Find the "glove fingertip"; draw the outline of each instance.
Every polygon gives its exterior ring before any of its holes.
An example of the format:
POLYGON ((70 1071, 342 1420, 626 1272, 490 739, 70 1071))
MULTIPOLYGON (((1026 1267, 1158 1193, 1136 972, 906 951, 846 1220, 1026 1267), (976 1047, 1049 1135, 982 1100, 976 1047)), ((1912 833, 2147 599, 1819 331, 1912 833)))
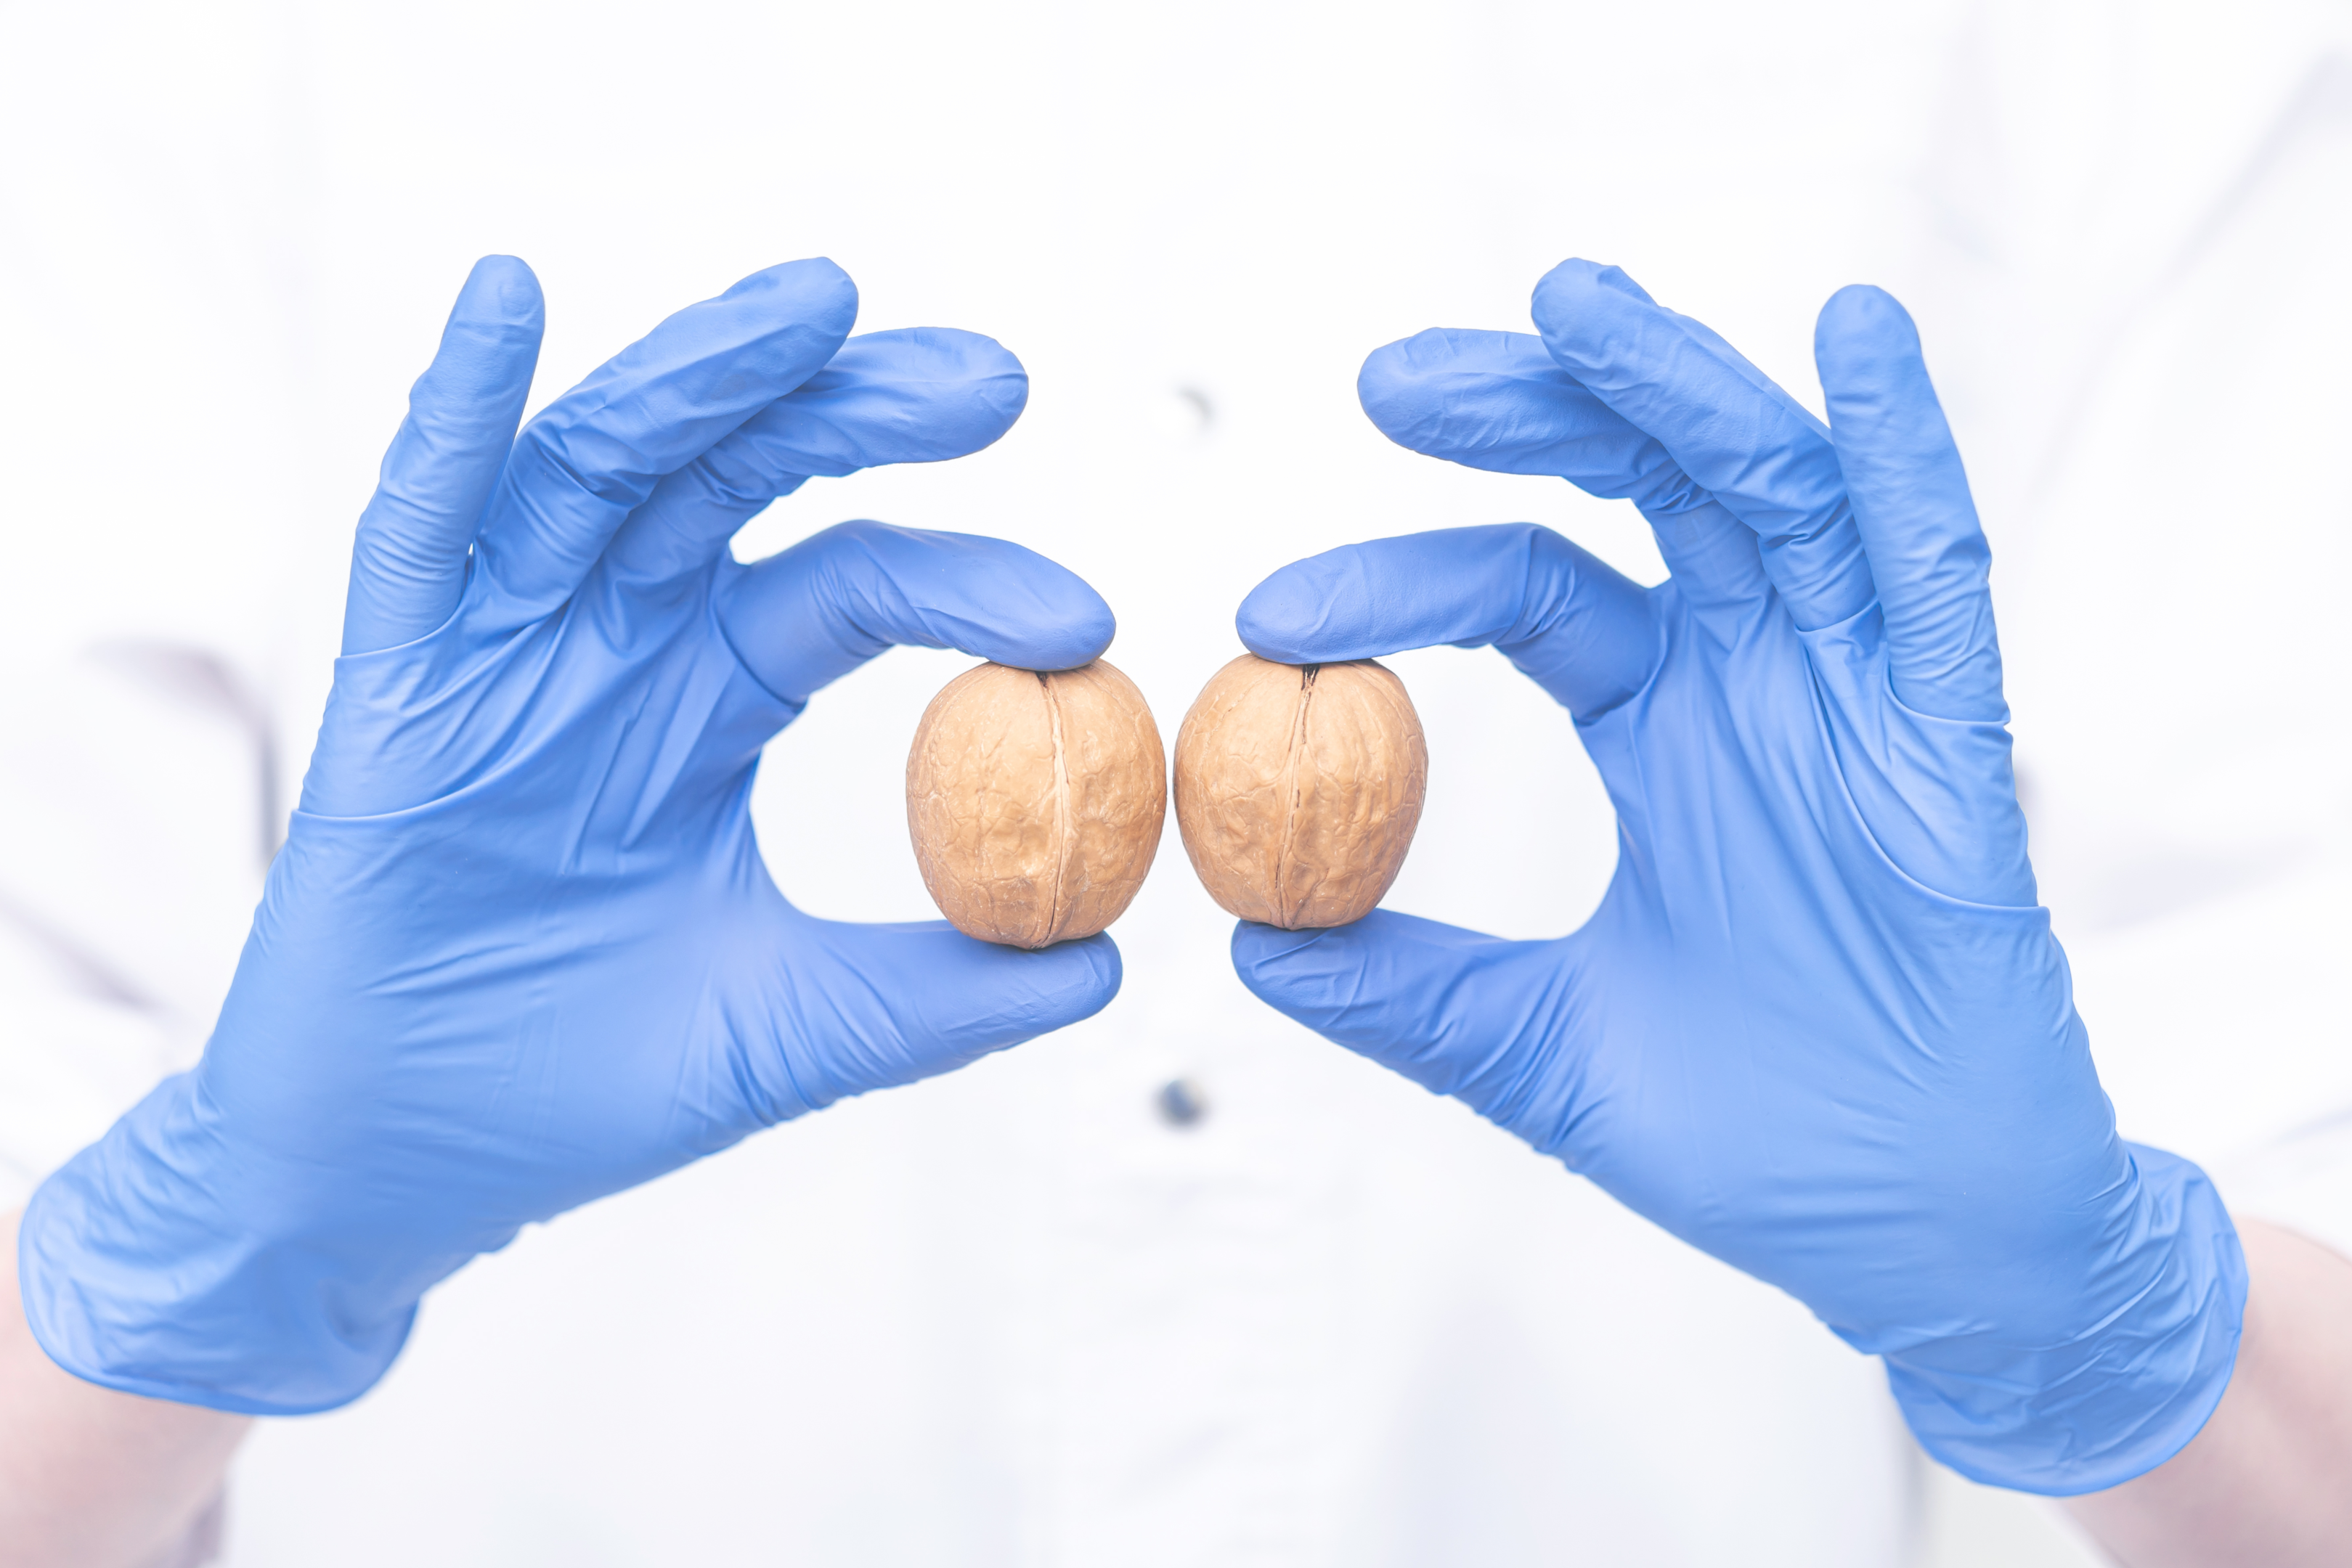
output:
POLYGON ((1901 342, 1916 350, 1918 342, 1916 326, 1906 308, 1891 294, 1875 285, 1852 284, 1840 288, 1824 305, 1817 319, 1816 346, 1849 334, 1885 335, 1889 342, 1901 342))
POLYGON ((1123 954, 1108 933, 1100 933, 1070 945, 1087 963, 1087 984, 1076 992, 1086 1007, 1076 1018, 1091 1017, 1116 998, 1123 985, 1123 954))
POLYGON ((1294 931, 1243 919, 1237 922, 1230 940, 1230 954, 1237 975, 1246 988, 1269 1005, 1285 1011, 1284 998, 1297 978, 1293 962, 1306 950, 1317 946, 1329 933, 1320 930, 1294 931))
POLYGON ((1827 402, 1841 428, 1848 416, 1870 413, 1891 391, 1923 386, 1926 379, 1922 347, 1914 321, 1901 303, 1885 290, 1870 285, 1848 285, 1831 298, 1818 316, 1813 348, 1827 402))
POLYGON ((1043 555, 1009 541, 984 540, 980 547, 994 555, 999 569, 1008 574, 996 591, 979 597, 1007 618, 985 628, 975 625, 967 650, 1013 667, 1047 671, 1080 668, 1110 648, 1118 630, 1116 614, 1105 598, 1078 573, 1043 555), (1011 606, 1026 601, 1017 620, 1010 614, 1011 606))
POLYGON ((1387 538, 1342 546, 1282 567, 1252 590, 1236 612, 1235 630, 1249 651, 1273 662, 1297 664, 1338 663, 1443 644, 1473 645, 1492 641, 1517 620, 1527 600, 1529 536, 1549 533, 1528 524, 1497 524, 1387 538))
POLYGON ((783 298, 788 317, 845 338, 856 319, 860 303, 857 287, 849 275, 828 256, 815 256, 777 264, 747 276, 727 289, 719 298, 730 299, 750 294, 772 293, 783 298))
POLYGON ((1330 602, 1327 554, 1289 564, 1268 576, 1248 593, 1235 613, 1235 630, 1244 646, 1255 655, 1276 663, 1306 664, 1318 661, 1318 642, 1328 641, 1330 602))
POLYGON ((1021 996, 1009 1019, 1025 1039, 1067 1027, 1100 1013, 1117 996, 1123 981, 1123 958, 1116 944, 1106 933, 1033 950, 992 949, 989 959, 1000 977, 1013 980, 1021 996))
POLYGON ((1393 443, 1419 451, 1423 444, 1412 437, 1427 417, 1425 360, 1433 339, 1443 340, 1443 329, 1433 328, 1371 350, 1360 367, 1357 385, 1360 405, 1375 426, 1393 443))
POLYGON ((469 324, 544 328, 544 294, 533 270, 519 256, 495 253, 478 259, 460 291, 451 315, 452 325, 463 320, 469 324))
POLYGON ((929 340, 962 378, 975 382, 1016 382, 1025 402, 1028 380, 1024 365, 1014 352, 990 335, 961 329, 940 327, 905 329, 908 337, 929 340))
POLYGON ((1117 631, 1116 615, 1107 601, 1083 579, 1053 562, 1054 572, 1035 583, 1036 605, 1026 626, 999 630, 974 628, 968 651, 1014 668, 1047 671, 1078 669, 1104 654, 1113 643, 1117 631))
POLYGON ((1656 301, 1619 267, 1572 257, 1559 264, 1538 281, 1531 296, 1531 318, 1547 340, 1570 329, 1580 315, 1597 304, 1609 303, 1599 297, 1609 294, 1654 307, 1656 301))
POLYGON ((518 257, 490 255, 477 261, 453 303, 434 361, 412 392, 412 408, 428 418, 453 418, 467 423, 485 416, 492 425, 502 425, 499 442, 509 441, 534 369, 545 325, 543 293, 532 270, 518 257))

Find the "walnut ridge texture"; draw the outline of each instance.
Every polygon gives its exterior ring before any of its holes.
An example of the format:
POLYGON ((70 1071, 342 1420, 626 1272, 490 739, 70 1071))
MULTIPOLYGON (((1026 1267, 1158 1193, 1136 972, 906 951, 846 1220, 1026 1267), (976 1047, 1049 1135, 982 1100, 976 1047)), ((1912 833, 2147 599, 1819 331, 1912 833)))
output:
POLYGON ((1141 693, 1120 671, 1100 659, 1076 670, 1039 673, 985 663, 959 676, 936 695, 919 725, 906 770, 909 832, 925 885, 946 917, 960 930, 984 940, 1029 948, 1094 935, 1118 918, 1141 885, 1156 854, 1166 811, 1166 759, 1160 738, 1141 693))
POLYGON ((1173 789, 1180 831, 1196 873, 1218 904, 1242 918, 1291 930, 1350 924, 1373 910, 1402 868, 1421 813, 1426 787, 1427 752, 1421 724, 1400 679, 1372 660, 1306 666, 1277 664, 1246 653, 1225 665, 1204 687, 1179 729, 1173 789))

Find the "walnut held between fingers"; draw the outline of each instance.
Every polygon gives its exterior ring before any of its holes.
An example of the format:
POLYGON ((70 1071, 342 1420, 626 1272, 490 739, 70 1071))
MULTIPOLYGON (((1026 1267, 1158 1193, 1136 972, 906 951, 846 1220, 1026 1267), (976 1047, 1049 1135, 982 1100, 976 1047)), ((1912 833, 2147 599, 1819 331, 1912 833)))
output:
POLYGON ((1284 665, 1245 654, 1226 664, 1206 685, 1182 722, 1177 741, 1174 789, 1180 832, 1196 873, 1217 904, 1240 917, 1292 930, 1347 925, 1368 915, 1390 888, 1409 850, 1426 793, 1427 753, 1421 724, 1400 679, 1373 661, 1305 666, 1284 665))
POLYGON ((918 727, 906 771, 909 831, 925 885, 943 914, 960 930, 984 940, 1029 948, 1095 935, 1122 915, 1146 877, 1158 846, 1166 810, 1166 762, 1161 741, 1142 694, 1120 671, 1100 659, 1076 670, 1039 673, 984 663, 954 679, 935 696, 918 727))

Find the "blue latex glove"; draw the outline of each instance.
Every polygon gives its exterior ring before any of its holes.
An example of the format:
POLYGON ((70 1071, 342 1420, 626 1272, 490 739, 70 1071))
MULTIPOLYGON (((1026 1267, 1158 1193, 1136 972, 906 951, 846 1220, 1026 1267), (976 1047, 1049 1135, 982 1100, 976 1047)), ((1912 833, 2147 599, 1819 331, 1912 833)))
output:
POLYGON ((1283 1012, 1490 1117, 1691 1243, 1797 1296, 1852 1345, 1882 1355, 1911 1427, 1936 1457, 1978 1480, 2061 1495, 2108 1487, 2160 1464, 2200 1429, 2232 1368, 2246 1281, 2231 1222, 2193 1165, 2118 1139, 2030 865, 2013 785, 1983 535, 1907 315, 1879 290, 1845 289, 1822 312, 1816 340, 1828 429, 1703 327, 1659 308, 1619 271, 1568 262, 1536 290, 1538 336, 1433 330, 1374 353, 1359 386, 1367 413, 1398 443, 1478 468, 1563 476, 1598 496, 1632 497, 1653 525, 1672 580, 1646 591, 1551 531, 1523 525, 1422 534, 1336 549, 1276 572, 1241 607, 1242 640, 1263 657, 1291 663, 1349 660, 1431 644, 1494 645, 1570 709, 1619 814, 1619 869, 1592 920, 1562 940, 1515 943, 1382 911, 1349 928, 1294 934, 1243 924, 1232 945, 1244 983, 1283 1012))
POLYGON ((726 550, 739 525, 809 475, 957 456, 997 439, 1026 399, 1020 364, 989 339, 929 329, 849 340, 856 291, 830 261, 776 267, 669 319, 515 433, 541 337, 541 293, 520 262, 493 257, 476 267, 390 453, 357 538, 343 650, 306 785, 215 1030, 196 1070, 168 1081, 37 1191, 20 1231, 21 1285, 33 1332, 65 1368, 107 1386, 228 1410, 287 1414, 333 1407, 367 1389, 397 1354, 425 1289, 527 1224, 658 1175, 839 1098, 931 1075, 1097 1012, 1118 989, 1119 956, 1104 936, 1032 953, 972 941, 940 923, 869 926, 815 920, 791 908, 767 877, 747 811, 761 747, 823 686, 894 643, 951 647, 1029 668, 1081 664, 1110 643, 1112 614, 1080 579, 1018 545, 849 523, 747 569, 726 550))

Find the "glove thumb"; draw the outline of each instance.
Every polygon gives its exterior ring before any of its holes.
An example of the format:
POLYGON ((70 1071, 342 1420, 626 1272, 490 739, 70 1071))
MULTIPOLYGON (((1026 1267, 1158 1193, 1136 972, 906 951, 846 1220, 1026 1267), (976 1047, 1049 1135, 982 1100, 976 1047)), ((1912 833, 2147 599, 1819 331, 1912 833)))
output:
POLYGON ((1231 939, 1234 962, 1241 980, 1260 999, 1326 1037, 1391 1068, 1434 1092, 1454 1097, 1550 1154, 1568 1125, 1566 1074, 1557 1070, 1570 1017, 1570 967, 1559 964, 1555 943, 1511 941, 1381 909, 1349 926, 1296 933, 1243 921, 1231 939))
POLYGON ((745 1076, 761 1120, 773 1123, 845 1098, 950 1071, 982 1057, 1091 1017, 1113 999, 1122 981, 1122 957, 1109 936, 1101 935, 1032 951, 994 945, 964 936, 943 922, 879 925, 829 922, 802 915, 809 936, 779 998, 772 998, 770 1028, 756 1034, 732 1033, 765 1042, 745 1076))

